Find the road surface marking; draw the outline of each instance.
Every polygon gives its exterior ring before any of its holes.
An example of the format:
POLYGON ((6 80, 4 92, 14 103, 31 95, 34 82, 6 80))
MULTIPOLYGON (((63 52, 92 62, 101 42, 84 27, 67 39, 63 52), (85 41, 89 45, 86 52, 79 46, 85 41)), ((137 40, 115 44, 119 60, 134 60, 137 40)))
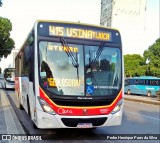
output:
POLYGON ((141 114, 140 114, 133 112, 127 112, 129 113, 142 116, 148 118, 155 120, 156 120, 160 121, 160 119, 158 118, 153 117, 141 114))

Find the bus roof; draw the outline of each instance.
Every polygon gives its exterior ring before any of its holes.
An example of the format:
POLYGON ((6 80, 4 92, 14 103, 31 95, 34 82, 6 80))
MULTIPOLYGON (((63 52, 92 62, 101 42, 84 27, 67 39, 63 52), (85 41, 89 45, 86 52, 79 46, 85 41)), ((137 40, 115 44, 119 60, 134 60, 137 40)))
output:
POLYGON ((15 70, 15 68, 5 68, 3 72, 4 73, 9 70, 15 70))
POLYGON ((35 24, 36 23, 43 22, 51 22, 56 23, 69 24, 73 24, 86 26, 90 26, 102 28, 113 30, 115 30, 119 32, 119 30, 115 28, 108 27, 100 25, 92 24, 87 23, 73 22, 67 21, 53 20, 36 20, 35 24))
POLYGON ((4 71, 12 69, 10 70, 12 70, 16 69, 14 68, 5 68, 4 71))

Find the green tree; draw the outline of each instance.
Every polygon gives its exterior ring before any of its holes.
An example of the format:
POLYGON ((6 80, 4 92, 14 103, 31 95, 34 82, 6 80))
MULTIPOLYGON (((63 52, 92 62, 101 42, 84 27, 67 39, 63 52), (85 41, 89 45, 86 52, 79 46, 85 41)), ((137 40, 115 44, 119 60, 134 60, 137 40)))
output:
POLYGON ((2 73, 2 69, 0 67, 0 75, 2 73))
POLYGON ((152 44, 147 50, 145 50, 143 55, 145 60, 148 59, 150 60, 149 64, 147 66, 147 70, 146 74, 148 75, 160 77, 160 38, 156 40, 154 44, 153 42, 153 46, 152 44))
POLYGON ((125 75, 126 77, 133 76, 142 76, 144 75, 149 76, 153 76, 160 77, 160 38, 156 40, 148 49, 144 51, 143 57, 137 54, 127 55, 124 56, 125 75), (147 65, 146 62, 147 58, 150 62, 147 65))
POLYGON ((10 38, 10 33, 12 29, 12 24, 9 19, 0 17, 0 61, 3 56, 6 58, 11 52, 11 51, 15 46, 15 44, 12 38, 10 38))
POLYGON ((131 54, 133 55, 128 54, 126 55, 124 55, 124 65, 125 75, 126 77, 139 76, 145 75, 146 69, 145 71, 146 67, 145 64, 144 59, 141 55, 137 54, 131 54))
POLYGON ((0 0, 0 6, 2 6, 2 0, 0 0))

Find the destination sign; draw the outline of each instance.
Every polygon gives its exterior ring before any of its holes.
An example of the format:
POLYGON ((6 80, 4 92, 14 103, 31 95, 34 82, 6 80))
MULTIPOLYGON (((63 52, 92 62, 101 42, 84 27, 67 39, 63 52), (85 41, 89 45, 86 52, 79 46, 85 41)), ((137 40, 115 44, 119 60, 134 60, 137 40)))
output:
POLYGON ((69 46, 69 47, 62 46, 52 45, 48 44, 47 49, 50 51, 59 51, 59 52, 63 51, 70 52, 68 51, 73 52, 75 53, 78 52, 78 48, 77 47, 73 47, 69 46))
POLYGON ((101 40, 112 41, 111 33, 110 32, 106 32, 102 30, 101 31, 92 29, 76 28, 64 26, 57 26, 49 25, 49 35, 52 36, 62 36, 76 38, 81 38, 88 39, 101 40))
POLYGON ((52 87, 56 86, 60 86, 65 87, 63 86, 70 87, 76 87, 80 86, 81 83, 80 80, 76 79, 66 79, 52 78, 47 78, 47 80, 49 84, 49 86, 53 86, 52 87))

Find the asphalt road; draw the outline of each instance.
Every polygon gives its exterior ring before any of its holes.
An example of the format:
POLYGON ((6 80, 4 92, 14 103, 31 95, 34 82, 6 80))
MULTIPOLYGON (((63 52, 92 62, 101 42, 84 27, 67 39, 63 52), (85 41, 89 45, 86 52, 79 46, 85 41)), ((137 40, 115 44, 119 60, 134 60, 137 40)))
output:
POLYGON ((160 107, 155 105, 140 103, 129 101, 125 101, 124 108, 122 124, 121 126, 109 127, 105 127, 94 129, 48 129, 42 130, 33 128, 32 123, 28 115, 24 110, 19 110, 17 107, 17 98, 15 97, 14 90, 7 90, 6 92, 10 102, 21 124, 25 131, 27 135, 39 134, 46 135, 48 138, 54 136, 56 140, 48 141, 40 141, 43 142, 55 142, 59 143, 68 142, 105 142, 109 143, 118 142, 123 143, 128 142, 149 143, 147 142, 159 143, 159 141, 155 140, 129 140, 131 141, 125 140, 105 140, 105 136, 107 139, 107 135, 111 136, 117 134, 123 134, 141 136, 140 134, 145 134, 151 136, 155 134, 160 134, 160 107), (93 139, 93 137, 96 137, 96 140, 93 139))

